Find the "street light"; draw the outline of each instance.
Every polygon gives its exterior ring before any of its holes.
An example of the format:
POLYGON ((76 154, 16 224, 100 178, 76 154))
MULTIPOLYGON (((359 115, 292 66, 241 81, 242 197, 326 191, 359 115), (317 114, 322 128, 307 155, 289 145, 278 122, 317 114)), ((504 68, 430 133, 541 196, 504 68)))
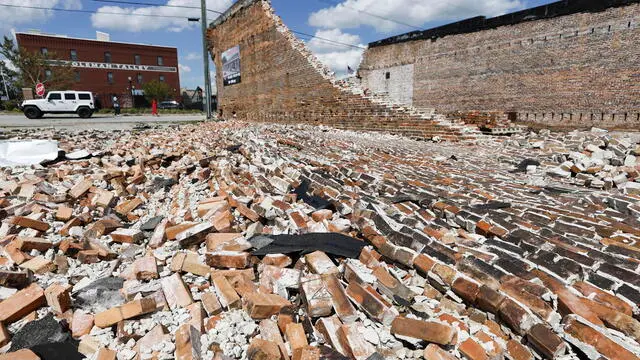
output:
POLYGON ((206 100, 202 103, 206 104, 206 115, 207 120, 211 120, 212 116, 211 109, 211 83, 209 69, 209 59, 207 50, 206 35, 207 24, 206 15, 206 0, 201 0, 201 18, 188 18, 188 22, 196 22, 201 20, 202 41, 203 47, 204 74, 205 84, 204 83, 206 100))
POLYGON ((129 93, 131 101, 131 106, 132 108, 134 107, 133 90, 132 83, 132 79, 129 75, 128 79, 129 85, 129 93))

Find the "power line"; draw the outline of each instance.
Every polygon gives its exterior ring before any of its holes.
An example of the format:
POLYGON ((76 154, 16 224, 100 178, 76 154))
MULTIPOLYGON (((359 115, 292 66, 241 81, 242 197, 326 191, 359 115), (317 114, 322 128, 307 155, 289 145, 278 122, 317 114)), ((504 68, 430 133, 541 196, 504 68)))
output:
POLYGON ((290 29, 289 29, 291 32, 297 34, 305 36, 312 38, 315 38, 322 41, 339 45, 355 48, 366 50, 367 48, 362 46, 344 43, 324 38, 294 30, 290 29))
MULTIPOLYGON (((177 8, 200 9, 200 7, 196 6, 170 5, 159 5, 152 3, 135 1, 113 0, 92 0, 96 2, 112 3, 134 5, 151 6, 166 7, 177 8)), ((294 33, 318 39, 319 40, 353 48, 366 49, 365 47, 358 46, 356 45, 343 43, 328 39, 319 37, 301 32, 290 30, 294 33)), ((208 9, 207 10, 221 15, 225 13, 222 12, 208 9)))
POLYGON ((100 14, 114 15, 125 16, 132 16, 155 17, 170 18, 189 19, 185 16, 163 15, 143 14, 124 13, 110 12, 100 12, 88 10, 67 9, 61 8, 53 8, 33 6, 20 5, 6 4, 0 3, 0 6, 15 8, 21 8, 32 9, 45 10, 58 11, 79 13, 100 14))
MULTIPOLYGON (((100 12, 88 10, 80 10, 57 8, 52 8, 32 6, 20 5, 6 4, 0 3, 0 6, 16 8, 23 8, 45 10, 69 12, 80 13, 99 14, 133 16, 155 17, 170 18, 189 19, 188 17, 184 16, 161 15, 145 14, 122 13, 112 12, 100 12)), ((367 48, 357 45, 349 44, 336 41, 321 37, 290 29, 293 33, 317 39, 326 42, 352 48, 365 49, 367 48)), ((113 0, 112 2, 123 2, 125 1, 113 0)))
POLYGON ((422 30, 422 27, 421 27, 406 23, 400 21, 375 14, 353 7, 343 4, 338 4, 331 2, 327 0, 318 0, 316 1, 334 6, 340 6, 359 12, 381 20, 383 20, 395 23, 418 30, 422 30))
MULTIPOLYGON (((196 9, 201 10, 200 6, 195 6, 173 5, 165 5, 143 2, 131 1, 109 0, 92 0, 95 2, 112 3, 121 4, 134 5, 149 6, 160 7, 175 8, 196 9)), ((219 11, 208 9, 206 10, 218 14, 222 14, 224 13, 219 11)))

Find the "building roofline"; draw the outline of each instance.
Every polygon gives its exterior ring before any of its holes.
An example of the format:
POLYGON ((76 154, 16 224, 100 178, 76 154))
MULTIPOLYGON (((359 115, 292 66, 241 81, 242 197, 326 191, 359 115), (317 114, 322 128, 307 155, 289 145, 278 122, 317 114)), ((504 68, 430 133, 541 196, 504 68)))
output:
POLYGON ((166 48, 171 49, 177 49, 177 47, 158 45, 145 44, 137 43, 124 42, 112 41, 105 41, 94 39, 83 38, 66 36, 66 35, 48 34, 25 32, 17 32, 14 34, 18 35, 18 34, 35 36, 48 37, 63 39, 90 41, 100 43, 109 43, 120 44, 141 46, 154 47, 166 48))
POLYGON ((369 48, 382 46, 417 40, 424 40, 429 39, 433 40, 450 35, 472 33, 504 26, 513 25, 525 22, 547 19, 584 12, 599 12, 604 11, 610 8, 630 5, 640 3, 640 0, 561 0, 552 3, 515 12, 490 18, 479 16, 470 18, 425 30, 421 30, 410 32, 369 43, 369 48))
POLYGON ((223 23, 232 16, 236 13, 244 8, 248 7, 253 4, 263 0, 238 0, 209 24, 208 28, 214 28, 223 23))

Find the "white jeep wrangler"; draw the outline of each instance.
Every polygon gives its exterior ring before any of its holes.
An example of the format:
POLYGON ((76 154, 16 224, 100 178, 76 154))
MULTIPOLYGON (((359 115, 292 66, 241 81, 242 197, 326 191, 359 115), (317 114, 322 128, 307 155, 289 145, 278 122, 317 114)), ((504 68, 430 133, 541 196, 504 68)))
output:
POLYGON ((73 91, 53 91, 48 93, 46 98, 42 99, 26 100, 22 102, 21 107, 26 117, 30 119, 40 118, 45 114, 49 113, 58 114, 76 114, 83 118, 87 118, 91 117, 95 109, 93 96, 91 92, 73 91))

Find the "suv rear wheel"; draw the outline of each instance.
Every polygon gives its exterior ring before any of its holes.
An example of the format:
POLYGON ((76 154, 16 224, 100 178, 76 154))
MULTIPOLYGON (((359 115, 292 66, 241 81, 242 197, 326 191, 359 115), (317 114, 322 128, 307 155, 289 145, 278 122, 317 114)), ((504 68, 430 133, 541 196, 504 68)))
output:
POLYGON ((92 115, 92 110, 86 107, 82 107, 77 110, 77 114, 82 118, 90 118, 92 115))
POLYGON ((25 107, 24 112, 25 116, 30 119, 34 119, 42 117, 42 113, 37 107, 31 106, 27 106, 29 107, 25 107))

